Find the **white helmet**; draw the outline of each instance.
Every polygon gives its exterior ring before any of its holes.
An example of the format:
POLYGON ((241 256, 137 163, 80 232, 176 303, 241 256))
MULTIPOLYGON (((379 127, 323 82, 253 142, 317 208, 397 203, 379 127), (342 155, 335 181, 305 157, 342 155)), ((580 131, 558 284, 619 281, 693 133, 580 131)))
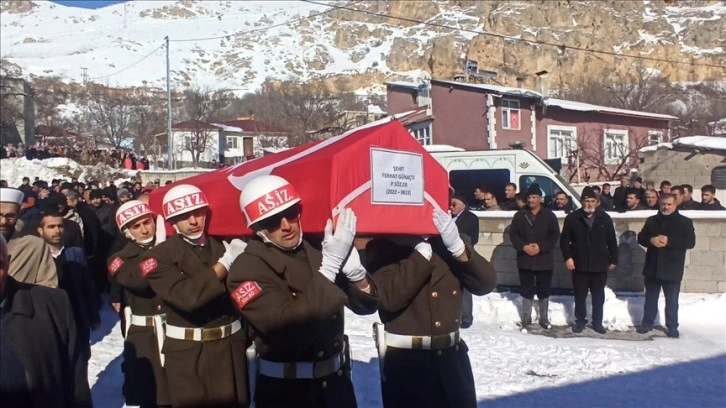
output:
POLYGON ((244 188, 240 196, 240 207, 246 218, 248 227, 258 222, 281 212, 291 207, 302 200, 300 198, 294 187, 286 180, 281 177, 273 175, 264 175, 256 178, 249 182, 244 188))
POLYGON ((119 207, 116 213, 116 223, 119 229, 122 230, 133 221, 145 215, 149 214, 153 215, 153 213, 149 207, 144 203, 138 200, 130 200, 119 207))
POLYGON ((171 188, 165 195, 163 199, 163 212, 165 220, 169 220, 171 218, 191 211, 200 208, 210 206, 205 195, 198 187, 187 184, 183 184, 171 188))

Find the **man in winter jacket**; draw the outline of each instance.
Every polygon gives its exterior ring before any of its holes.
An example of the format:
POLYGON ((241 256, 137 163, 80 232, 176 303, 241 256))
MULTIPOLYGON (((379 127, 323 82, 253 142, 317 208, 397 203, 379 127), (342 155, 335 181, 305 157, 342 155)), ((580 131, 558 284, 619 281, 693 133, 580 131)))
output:
POLYGON ((531 322, 531 314, 534 295, 537 294, 539 302, 539 324, 546 329, 551 328, 548 316, 548 304, 553 273, 553 249, 560 235, 558 220, 552 211, 542 206, 542 193, 537 183, 530 185, 528 192, 528 207, 522 208, 514 215, 510 229, 510 237, 513 246, 517 252, 517 259, 523 303, 522 314, 522 329, 526 328, 531 322))
POLYGON ((565 219, 560 242, 560 246, 567 269, 571 271, 575 298, 575 311, 576 323, 572 330, 577 333, 582 332, 587 322, 586 317, 586 302, 588 290, 592 293, 592 329, 603 335, 606 330, 602 324, 604 299, 604 288, 606 284, 608 271, 612 271, 616 267, 618 258, 618 246, 613 223, 611 217, 601 209, 597 208, 597 198, 592 188, 588 186, 584 188, 581 197, 582 207, 570 214, 565 219))
POLYGON ((712 185, 704 185, 701 189, 702 202, 700 203, 699 210, 724 211, 726 209, 715 197, 716 192, 716 188, 712 185))
POLYGON ((676 201, 672 194, 663 194, 660 199, 661 208, 659 213, 648 218, 638 236, 639 244, 647 248, 646 257, 643 273, 645 277, 645 291, 646 295, 643 318, 639 333, 646 333, 652 330, 657 312, 659 294, 662 287, 666 301, 665 316, 668 337, 678 338, 678 302, 680 283, 683 278, 686 250, 691 249, 695 246, 695 234, 692 220, 680 214, 676 207, 676 201))

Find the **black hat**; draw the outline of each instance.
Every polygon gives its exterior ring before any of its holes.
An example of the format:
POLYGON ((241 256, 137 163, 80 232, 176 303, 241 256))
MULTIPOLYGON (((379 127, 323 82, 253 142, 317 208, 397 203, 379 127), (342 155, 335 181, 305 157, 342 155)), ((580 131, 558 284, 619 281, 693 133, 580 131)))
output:
POLYGON ((459 201, 460 201, 466 205, 468 201, 465 195, 459 193, 452 195, 451 199, 455 199, 459 201))
POLYGON ((527 191, 527 196, 535 195, 542 196, 542 192, 539 185, 540 184, 534 183, 530 185, 527 191))
POLYGON ((590 186, 586 186, 583 190, 581 194, 581 200, 584 200, 588 198, 592 198, 597 199, 597 195, 595 194, 594 189, 590 186))

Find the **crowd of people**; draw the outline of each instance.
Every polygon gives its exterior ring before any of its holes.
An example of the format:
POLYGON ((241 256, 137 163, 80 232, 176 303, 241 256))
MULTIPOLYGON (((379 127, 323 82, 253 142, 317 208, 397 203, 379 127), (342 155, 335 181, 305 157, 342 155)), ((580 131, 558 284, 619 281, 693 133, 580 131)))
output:
MULTIPOLYGON (((32 401, 32 406, 92 407, 87 378, 91 332, 100 326, 99 309, 104 298, 119 315, 124 338, 122 391, 128 405, 188 407, 247 407, 254 400, 258 407, 357 407, 351 376, 350 351, 344 329, 344 306, 360 316, 378 312, 380 320, 374 339, 379 351, 382 396, 384 407, 432 406, 441 407, 476 407, 475 385, 466 345, 459 333, 473 323, 471 295, 486 295, 496 287, 496 270, 473 249, 478 239, 478 219, 467 207, 468 198, 452 193, 449 213, 436 209, 430 218, 440 234, 433 237, 408 235, 356 237, 357 215, 344 208, 335 222, 329 220, 322 236, 304 235, 300 219, 304 203, 292 184, 278 176, 266 175, 250 180, 238 199, 245 223, 256 235, 248 240, 221 241, 207 234, 206 226, 212 210, 204 192, 190 184, 178 184, 164 193, 160 214, 148 207, 149 194, 161 185, 126 182, 120 186, 59 180, 46 181, 25 178, 19 188, 0 187, 0 309, 2 313, 0 398, 11 402, 32 401), (42 310, 34 316, 22 312, 34 308, 42 310)), ((514 211, 510 229, 511 244, 516 249, 522 296, 521 327, 531 328, 536 295, 539 326, 551 329, 548 315, 555 247, 558 242, 575 287, 575 323, 571 329, 578 333, 586 329, 586 297, 592 292, 592 330, 605 334, 602 322, 606 274, 618 265, 617 239, 608 211, 620 204, 621 190, 616 190, 611 208, 606 191, 586 186, 580 198, 583 207, 568 214, 561 232, 554 210, 567 206, 569 197, 555 199, 552 210, 542 205, 542 190, 534 183, 518 195, 516 185, 508 184, 502 204, 484 187, 474 193, 481 207, 514 211)), ((641 334, 653 329, 660 288, 665 293, 668 336, 678 338, 678 292, 687 250, 696 245, 692 222, 677 212, 689 201, 678 197, 679 187, 659 192, 659 214, 648 218, 637 239, 647 250, 644 272, 646 299, 641 334)), ((636 183, 624 197, 640 197, 636 183)))
POLYGON ((121 149, 113 149, 107 150, 94 148, 77 144, 70 146, 63 146, 38 142, 27 148, 23 143, 16 145, 10 144, 0 147, 0 159, 25 157, 29 160, 38 159, 42 160, 57 157, 69 158, 83 165, 96 165, 100 163, 115 168, 122 168, 132 170, 149 170, 150 164, 149 160, 145 155, 139 158, 133 153, 127 152, 121 149))

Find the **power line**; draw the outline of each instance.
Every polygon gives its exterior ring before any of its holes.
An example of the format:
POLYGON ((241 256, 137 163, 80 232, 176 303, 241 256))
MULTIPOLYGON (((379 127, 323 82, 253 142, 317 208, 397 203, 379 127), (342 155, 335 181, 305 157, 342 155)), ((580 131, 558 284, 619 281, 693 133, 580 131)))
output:
POLYGON ((658 58, 639 55, 625 54, 601 50, 595 50, 587 48, 566 45, 537 40, 531 40, 514 37, 492 32, 487 32, 456 27, 438 23, 429 22, 377 12, 352 8, 349 6, 341 6, 333 5, 311 0, 299 0, 307 3, 325 6, 337 10, 345 10, 381 17, 388 18, 440 28, 455 30, 513 41, 516 41, 539 45, 555 47, 559 49, 563 52, 568 49, 572 50, 620 57, 662 62, 685 65, 718 68, 726 68, 726 65, 721 65, 690 62, 658 58))
MULTIPOLYGON (((289 20, 285 22, 269 26, 260 27, 258 28, 245 31, 239 31, 224 35, 202 38, 180 39, 176 40, 172 39, 168 40, 171 42, 183 42, 202 41, 222 39, 233 36, 245 35, 270 29, 280 27, 299 22, 326 14, 335 10, 333 9, 328 9, 318 13, 309 14, 307 17, 301 17, 289 20)), ((351 6, 359 3, 364 0, 357 0, 350 3, 351 6)), ((322 3, 314 3, 318 5, 322 3)))
POLYGON ((88 79, 90 81, 111 77, 121 73, 135 66, 143 61, 149 57, 166 44, 162 43, 149 53, 143 57, 132 64, 120 70, 113 73, 88 79))

